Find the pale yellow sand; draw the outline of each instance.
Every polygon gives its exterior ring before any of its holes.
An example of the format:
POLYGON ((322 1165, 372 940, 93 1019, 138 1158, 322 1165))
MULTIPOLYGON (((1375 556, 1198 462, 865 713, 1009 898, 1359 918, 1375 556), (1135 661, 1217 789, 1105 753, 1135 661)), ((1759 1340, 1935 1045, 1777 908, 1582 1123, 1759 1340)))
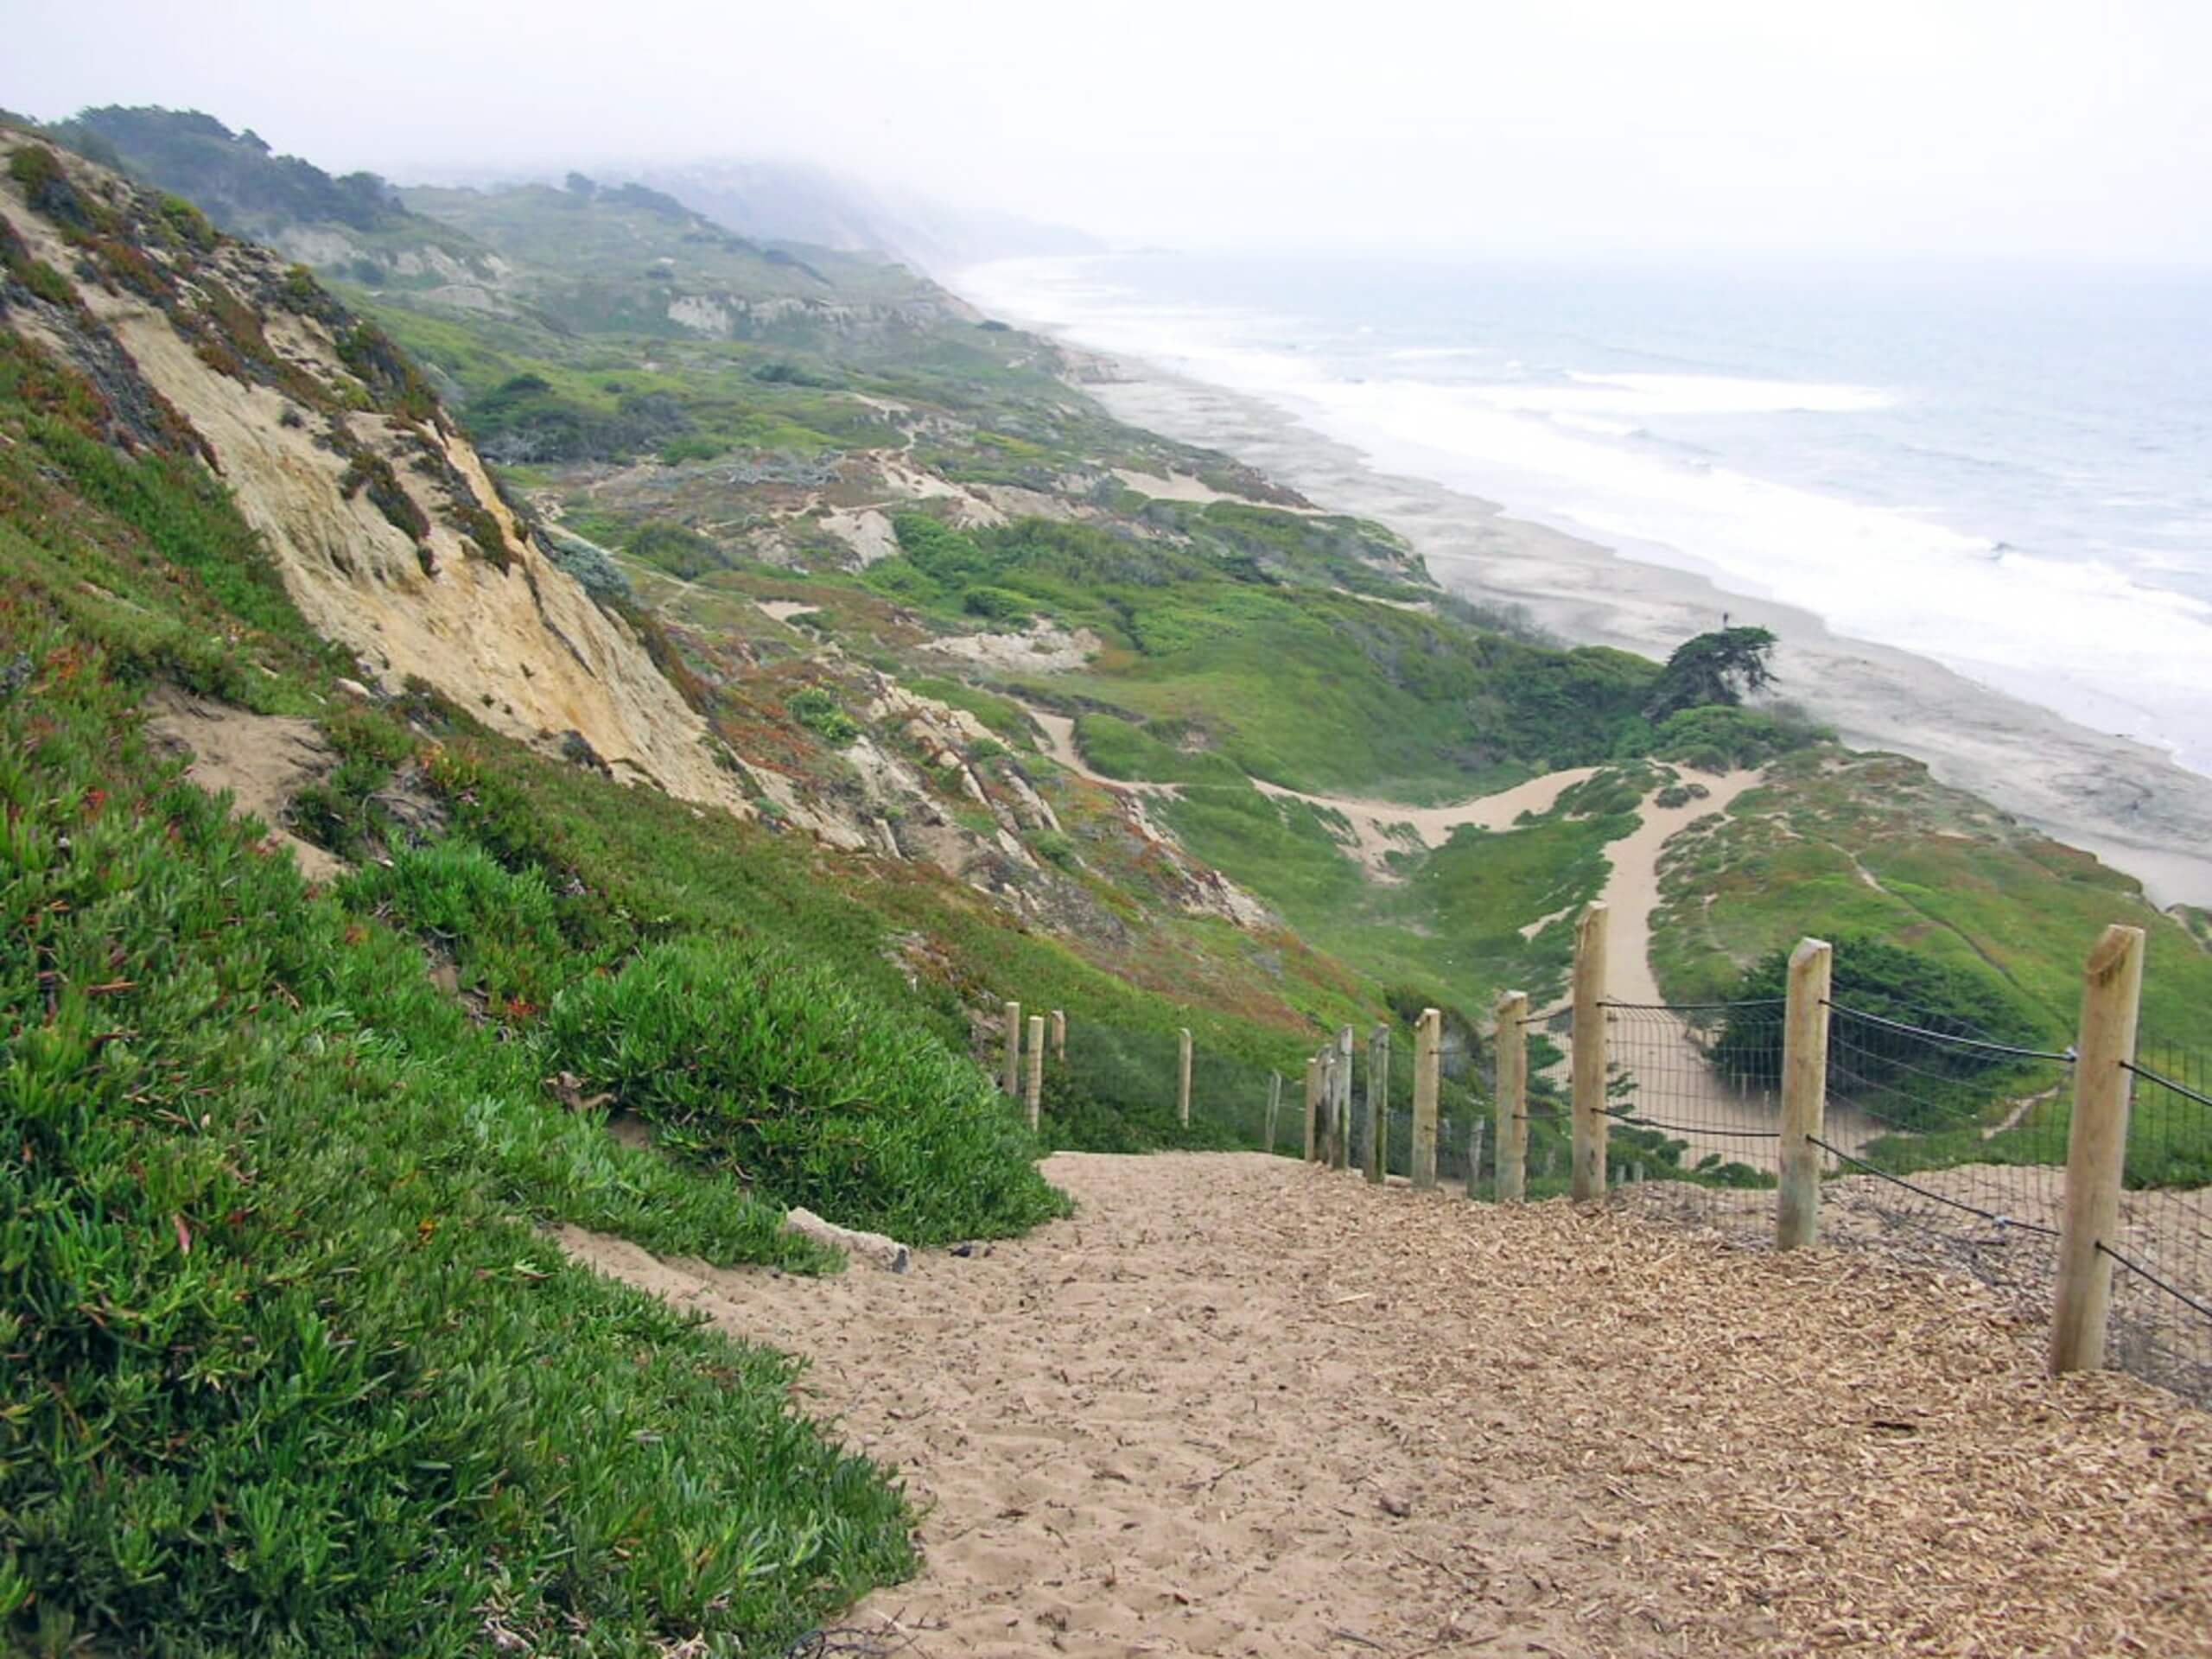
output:
POLYGON ((1329 1655, 2049 1654, 2212 1653, 2211 1421, 2126 1377, 2043 1381, 2039 1336, 1980 1287, 1890 1271, 1855 1253, 1732 1251, 1617 1214, 1582 1215, 1559 1203, 1510 1211, 1390 1188, 1255 1154, 1058 1155, 1046 1167, 1081 1204, 1079 1217, 969 1260, 926 1252, 903 1277, 859 1268, 830 1282, 663 1263, 628 1244, 569 1232, 570 1249, 626 1280, 698 1307, 726 1329, 810 1358, 803 1395, 857 1448, 904 1468, 923 1510, 921 1576, 869 1598, 851 1622, 899 1621, 926 1656, 1329 1655))

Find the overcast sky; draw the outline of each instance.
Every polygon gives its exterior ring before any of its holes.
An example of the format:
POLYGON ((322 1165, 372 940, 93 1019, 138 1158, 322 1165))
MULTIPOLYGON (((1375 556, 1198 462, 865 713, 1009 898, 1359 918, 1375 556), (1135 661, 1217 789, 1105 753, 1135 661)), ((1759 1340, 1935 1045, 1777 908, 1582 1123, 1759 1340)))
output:
POLYGON ((766 156, 812 160, 876 181, 1131 239, 1547 250, 1836 249, 2212 261, 2212 3, 2194 0, 1478 0, 1427 6, 1359 0, 1319 4, 978 0, 896 5, 869 0, 545 0, 496 7, 459 0, 12 1, 0 104, 46 118, 105 101, 199 107, 337 171, 364 165, 393 175, 766 156))

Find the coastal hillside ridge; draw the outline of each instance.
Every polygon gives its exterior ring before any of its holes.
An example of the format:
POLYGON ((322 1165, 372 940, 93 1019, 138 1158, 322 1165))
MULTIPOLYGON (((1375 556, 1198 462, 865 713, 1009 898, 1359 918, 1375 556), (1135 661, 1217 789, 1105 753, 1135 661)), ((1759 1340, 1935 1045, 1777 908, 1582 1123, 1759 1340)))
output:
MULTIPOLYGON (((202 115, 109 109, 48 129, 0 126, 0 793, 6 800, 9 1259, 0 1623, 34 1646, 230 1652, 783 1650, 915 1567, 929 1525, 878 1447, 817 1427, 791 1362, 659 1296, 841 1267, 795 1212, 908 1246, 931 1283, 1071 1213, 1045 1154, 1277 1150, 1269 1103, 1339 1031, 1379 1032, 1389 1113, 1414 1107, 1417 1030, 1444 1050, 1433 1108, 1464 1128, 1489 1111, 1497 996, 1567 993, 1579 918, 1594 899, 1632 916, 1630 983, 1674 1004, 1737 999, 1804 932, 1849 932, 1866 961, 2040 1049, 2067 1040, 2087 944, 2116 919, 2150 936, 2145 1027, 2182 1044, 2212 1007, 2207 922, 1894 755, 1854 752, 1764 689, 1771 635, 1723 627, 1653 657, 1556 640, 1513 608, 1447 594, 1403 537, 1217 454, 1119 422, 1084 391, 1098 366, 880 258, 744 236, 642 183, 416 190, 329 176, 202 115)), ((1662 1135, 1645 1147, 1653 1182, 1719 1193, 1738 1178, 1662 1135)), ((1556 1128, 1532 1124, 1531 1198, 1565 1191, 1556 1128)), ((2063 1132, 2057 1096, 2034 1098, 1999 1131, 2063 1132)), ((1537 1033, 1529 1050, 1541 1101, 1567 1050, 1537 1033)), ((1941 1160, 1967 1167, 1988 1143, 1962 1119, 1941 1160)))

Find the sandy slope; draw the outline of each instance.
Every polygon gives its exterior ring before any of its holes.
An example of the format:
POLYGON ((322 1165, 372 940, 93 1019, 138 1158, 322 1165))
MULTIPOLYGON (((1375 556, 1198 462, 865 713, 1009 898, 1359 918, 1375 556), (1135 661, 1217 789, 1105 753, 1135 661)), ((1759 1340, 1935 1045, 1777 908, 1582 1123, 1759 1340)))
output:
POLYGON ((923 1509, 923 1575, 870 1599, 855 1621, 899 1619, 928 1656, 1551 1654, 2212 1652, 2211 1421, 2123 1377, 2044 1382, 2037 1338, 1980 1288, 1891 1273, 1853 1253, 1727 1250, 1615 1214, 1580 1215, 1560 1203, 1510 1211, 1363 1183, 1255 1154, 1059 1155, 1046 1168, 1080 1200, 1079 1217, 968 1260, 931 1252, 902 1278, 859 1268, 830 1283, 658 1262, 632 1245, 570 1231, 569 1249, 633 1283, 694 1304, 724 1327, 811 1358, 804 1391, 856 1446, 902 1466, 923 1509))

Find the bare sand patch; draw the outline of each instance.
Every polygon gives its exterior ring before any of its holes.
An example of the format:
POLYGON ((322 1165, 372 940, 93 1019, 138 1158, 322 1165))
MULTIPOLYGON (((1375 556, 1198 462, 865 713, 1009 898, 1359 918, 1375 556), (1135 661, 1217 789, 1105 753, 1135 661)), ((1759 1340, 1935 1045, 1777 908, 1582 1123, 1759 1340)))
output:
POLYGON ((1344 817, 1357 837, 1356 855, 1372 875, 1385 881, 1396 879, 1385 861, 1389 852, 1406 850, 1399 830, 1407 829, 1428 849, 1443 844, 1459 826, 1471 825, 1494 831, 1510 830, 1523 811, 1539 814, 1548 811, 1566 789, 1594 775, 1599 768, 1587 766, 1548 773, 1499 792, 1445 806, 1421 807, 1370 798, 1310 794, 1252 779, 1260 791, 1276 798, 1295 799, 1344 817))
POLYGON ((2042 1377, 2039 1334, 1980 1285, 1897 1270, 1855 1253, 1733 1251, 1622 1215, 1550 1204, 1509 1210, 1363 1182, 1258 1154, 1058 1155, 1046 1166, 1080 1202, 1078 1217, 966 1259, 924 1252, 905 1276, 857 1271, 828 1282, 658 1261, 632 1245, 569 1230, 563 1241, 579 1258, 813 1362, 802 1389, 857 1448, 901 1467, 924 1510, 922 1576, 869 1598, 855 1623, 898 1622, 925 1656, 1335 1655, 2080 1654, 2212 1652, 2212 1574, 2206 1572, 2212 1421, 2125 1376, 2042 1377))
POLYGON ((815 601, 766 599, 754 601, 756 607, 773 620, 786 624, 797 618, 816 613, 821 608, 815 601))
POLYGON ((1115 468, 1113 475, 1128 488, 1154 499, 1201 505, 1243 499, 1216 490, 1191 475, 1177 473, 1162 475, 1124 468, 1115 468))
POLYGON ((147 696, 148 732, 157 740, 190 755, 186 778, 210 794, 229 790, 237 812, 251 815, 270 827, 273 839, 291 849, 302 874, 312 880, 327 880, 349 868, 329 852, 295 835, 285 826, 291 800, 301 790, 330 774, 339 760, 311 719, 266 715, 204 700, 165 686, 147 696))
POLYGON ((853 552, 863 569, 899 554, 895 533, 888 518, 878 508, 862 507, 827 512, 822 518, 822 528, 844 543, 853 552))
POLYGON ((946 636, 929 642, 925 649, 988 667, 1046 673, 1072 671, 1084 666, 1103 645, 1098 637, 1086 627, 1070 632, 1056 624, 1040 621, 1021 632, 986 632, 946 636))

